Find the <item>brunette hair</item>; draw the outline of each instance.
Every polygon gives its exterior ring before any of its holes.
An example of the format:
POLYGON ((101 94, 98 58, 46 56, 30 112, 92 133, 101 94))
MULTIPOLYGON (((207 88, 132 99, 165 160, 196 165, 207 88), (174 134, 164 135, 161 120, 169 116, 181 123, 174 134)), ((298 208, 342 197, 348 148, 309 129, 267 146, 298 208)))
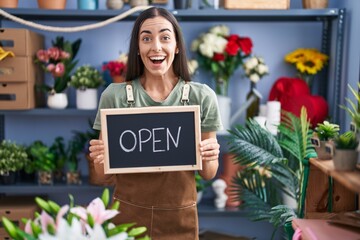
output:
POLYGON ((140 77, 144 72, 144 65, 138 53, 139 49, 139 32, 141 26, 145 20, 159 16, 163 17, 169 21, 172 25, 175 32, 176 41, 179 52, 175 55, 173 63, 173 68, 175 75, 186 81, 190 81, 190 76, 187 63, 187 59, 185 45, 182 34, 181 29, 175 17, 170 12, 163 8, 152 7, 147 9, 140 13, 135 22, 133 28, 130 41, 130 45, 128 55, 127 71, 126 76, 126 81, 130 81, 140 77))

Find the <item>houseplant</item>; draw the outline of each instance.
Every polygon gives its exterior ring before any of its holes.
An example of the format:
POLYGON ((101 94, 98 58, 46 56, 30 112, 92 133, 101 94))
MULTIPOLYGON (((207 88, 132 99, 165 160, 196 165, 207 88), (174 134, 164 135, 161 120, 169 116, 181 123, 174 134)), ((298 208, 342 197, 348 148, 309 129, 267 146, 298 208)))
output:
POLYGON ((0 144, 0 182, 4 184, 12 184, 16 182, 16 173, 24 168, 29 162, 28 156, 26 152, 26 148, 23 146, 7 140, 3 140, 0 144))
POLYGON ((114 83, 120 83, 125 81, 125 76, 127 68, 127 61, 128 57, 127 54, 123 53, 121 53, 118 58, 118 59, 112 61, 106 62, 103 64, 102 69, 106 75, 107 74, 111 76, 113 84, 114 83))
POLYGON ((311 91, 312 87, 312 84, 317 73, 321 71, 327 63, 329 58, 326 54, 320 52, 316 49, 306 48, 300 48, 288 53, 285 57, 285 62, 289 63, 295 66, 298 73, 298 77, 304 80, 307 84, 311 91))
POLYGON ((109 203, 110 196, 108 189, 104 189, 102 196, 96 198, 85 208, 81 206, 75 206, 73 195, 69 195, 70 201, 69 205, 59 206, 56 202, 49 200, 47 201, 39 197, 34 198, 41 210, 41 214, 37 213, 33 219, 23 219, 26 222, 25 229, 20 229, 17 224, 13 223, 7 217, 2 217, 2 222, 5 229, 12 239, 17 240, 21 240, 26 239, 30 240, 34 239, 72 239, 83 240, 88 239, 97 240, 102 239, 133 240, 150 240, 148 236, 142 237, 138 237, 147 231, 146 227, 140 227, 132 228, 136 223, 129 223, 118 225, 111 224, 111 219, 119 213, 119 202, 109 203))
POLYGON ((97 93, 97 89, 105 83, 99 71, 95 68, 89 65, 85 65, 78 67, 72 76, 70 81, 69 85, 76 88, 76 105, 78 109, 97 109, 97 102, 98 98, 97 93))
POLYGON ((358 157, 358 153, 356 150, 359 144, 359 142, 356 138, 356 134, 355 133, 351 131, 344 132, 346 133, 341 134, 334 138, 333 144, 329 144, 327 145, 331 150, 331 156, 332 154, 335 169, 341 171, 350 171, 355 169, 356 167, 358 157))
MULTIPOLYGON (((345 99, 348 103, 351 106, 349 107, 348 107, 344 105, 340 105, 340 109, 341 108, 347 111, 356 127, 358 132, 360 132, 360 95, 359 91, 357 91, 349 85, 348 86, 348 87, 355 99, 355 101, 353 101, 349 98, 345 98, 345 99)), ((358 89, 360 89, 360 81, 358 84, 358 89)))
POLYGON ((55 181, 62 182, 64 179, 64 168, 67 158, 67 152, 65 141, 63 137, 59 136, 60 137, 56 137, 54 141, 50 147, 49 150, 54 156, 55 168, 53 172, 55 181))
POLYGON ((41 49, 37 51, 35 59, 35 63, 39 64, 44 71, 50 73, 53 79, 52 84, 44 84, 37 87, 41 89, 49 94, 48 99, 48 103, 49 107, 54 108, 66 108, 68 103, 67 96, 64 92, 68 86, 68 83, 70 80, 71 73, 78 61, 74 60, 77 54, 81 44, 81 39, 77 39, 76 41, 72 42, 65 40, 63 36, 59 36, 54 40, 52 42, 52 46, 48 49, 41 49), (56 100, 54 100, 59 98, 64 101, 58 105, 56 100))
POLYGON ((326 151, 325 146, 328 141, 333 139, 338 136, 340 130, 339 125, 331 123, 327 121, 322 122, 324 123, 318 123, 314 130, 314 136, 312 139, 316 152, 318 156, 318 159, 325 160, 331 159, 331 154, 326 151))
POLYGON ((284 226, 289 223, 295 217, 302 217, 302 213, 304 204, 304 196, 306 189, 306 180, 304 160, 311 156, 316 156, 310 141, 312 134, 305 107, 303 107, 299 118, 288 112, 284 112, 284 117, 278 128, 280 132, 276 137, 253 120, 251 118, 245 126, 237 126, 231 130, 228 144, 231 152, 235 154, 235 163, 240 164, 243 168, 238 173, 234 183, 237 187, 237 196, 242 203, 239 207, 247 209, 251 220, 258 221, 268 221, 276 227, 284 226), (296 200, 296 208, 284 204, 284 194, 296 200))
POLYGON ((30 163, 25 169, 26 173, 36 172, 38 177, 38 183, 40 184, 53 185, 53 172, 56 168, 55 155, 46 144, 39 140, 32 142, 26 149, 30 159, 30 163))

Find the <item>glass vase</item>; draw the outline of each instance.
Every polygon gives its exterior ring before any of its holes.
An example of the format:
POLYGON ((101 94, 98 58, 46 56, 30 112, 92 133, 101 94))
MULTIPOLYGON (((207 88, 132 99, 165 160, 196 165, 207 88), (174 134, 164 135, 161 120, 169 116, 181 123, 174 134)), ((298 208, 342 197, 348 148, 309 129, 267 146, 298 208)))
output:
POLYGON ((223 77, 216 77, 216 82, 215 91, 217 95, 228 96, 228 82, 229 82, 227 78, 223 77))
POLYGON ((260 98, 258 94, 256 92, 256 83, 252 82, 251 83, 250 90, 246 97, 247 100, 253 99, 247 109, 246 118, 247 120, 256 116, 258 116, 259 112, 260 98))

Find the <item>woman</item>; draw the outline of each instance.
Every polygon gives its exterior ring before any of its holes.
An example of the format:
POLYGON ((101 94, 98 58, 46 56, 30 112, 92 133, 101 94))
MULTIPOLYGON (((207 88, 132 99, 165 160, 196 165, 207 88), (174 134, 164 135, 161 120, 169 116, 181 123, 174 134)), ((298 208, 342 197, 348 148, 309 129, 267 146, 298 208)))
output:
MULTIPOLYGON (((161 106, 200 105, 202 139, 199 146, 202 158, 203 169, 199 172, 203 178, 209 180, 215 176, 218 168, 219 145, 216 138, 216 131, 222 128, 217 105, 216 95, 207 85, 189 82, 190 77, 187 65, 186 51, 180 28, 174 16, 166 10, 161 8, 149 8, 141 13, 135 22, 131 37, 127 73, 126 77, 127 83, 111 84, 103 93, 100 100, 99 108, 115 108, 161 106), (182 97, 185 83, 190 85, 189 101, 182 101, 182 97), (132 84, 134 101, 128 98, 125 88, 127 84, 132 84)), ((147 173, 104 175, 103 157, 104 147, 100 134, 99 140, 90 140, 90 155, 94 160, 98 177, 103 181, 107 181, 111 178, 115 182, 114 199, 120 201, 120 207, 121 213, 117 216, 116 223, 136 222, 138 226, 147 226, 147 234, 153 239, 184 239, 188 240, 198 239, 198 220, 196 204, 196 189, 194 171, 185 171, 154 173, 147 173)), ((100 115, 98 111, 94 125, 95 129, 101 130, 100 115)))

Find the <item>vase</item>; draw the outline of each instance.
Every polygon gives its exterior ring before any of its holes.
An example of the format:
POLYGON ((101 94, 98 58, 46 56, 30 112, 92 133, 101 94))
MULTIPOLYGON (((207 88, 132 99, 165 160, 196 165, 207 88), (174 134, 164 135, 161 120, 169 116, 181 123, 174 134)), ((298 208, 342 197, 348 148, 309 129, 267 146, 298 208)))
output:
POLYGON ((231 114, 231 100, 229 97, 221 95, 217 95, 218 107, 219 107, 220 117, 222 122, 223 128, 222 132, 226 133, 228 129, 232 128, 231 127, 231 121, 230 123, 231 114))
POLYGON ((131 7, 141 6, 145 6, 149 5, 149 1, 147 0, 130 0, 129 3, 131 7))
POLYGON ((85 10, 94 10, 98 9, 98 0, 78 0, 78 9, 85 10))
POLYGON ((65 9, 66 5, 66 0, 37 0, 38 4, 38 7, 42 9, 51 9, 58 10, 65 9))
POLYGON ((112 82, 115 83, 121 83, 125 82, 125 77, 120 75, 121 76, 113 76, 112 78, 112 82))
POLYGON ((67 94, 65 93, 56 93, 54 94, 50 94, 48 95, 47 104, 49 108, 56 109, 65 109, 68 105, 68 101, 67 94))
POLYGON ((199 0, 199 8, 202 9, 219 9, 219 4, 220 0, 199 0))
POLYGON ((243 167, 235 163, 234 160, 236 156, 234 154, 228 153, 224 153, 226 154, 223 154, 221 163, 222 165, 222 174, 218 177, 225 181, 227 186, 225 190, 225 193, 228 197, 226 201, 226 207, 228 207, 232 208, 237 207, 240 205, 240 201, 238 200, 238 196, 234 193, 236 193, 236 188, 234 188, 233 180, 236 176, 237 172, 241 170, 243 167))
POLYGON ((328 160, 332 159, 332 158, 331 154, 326 151, 326 143, 329 141, 320 141, 320 146, 314 146, 318 157, 316 157, 320 160, 328 160))
POLYGON ((107 8, 110 9, 120 9, 122 8, 124 4, 123 0, 107 0, 106 3, 107 8))
POLYGON ((228 96, 228 88, 229 78, 223 77, 216 77, 215 79, 216 87, 215 85, 215 90, 216 94, 226 96, 228 96))
POLYGON ((53 185, 54 180, 53 182, 54 176, 53 178, 53 173, 48 171, 38 171, 37 174, 37 180, 39 185, 53 185))
POLYGON ((246 115, 246 119, 251 119, 258 115, 259 113, 260 99, 259 95, 256 91, 256 83, 252 82, 251 83, 250 90, 246 97, 247 100, 251 102, 250 103, 247 109, 246 115))
POLYGON ((88 88, 86 89, 77 89, 76 92, 76 105, 77 109, 82 109, 86 110, 95 109, 97 108, 98 97, 97 93, 97 89, 92 88, 88 88))
POLYGON ((18 4, 18 0, 1 0, 0 3, 0 8, 17 8, 18 4))
POLYGON ((351 171, 355 169, 356 167, 358 157, 358 153, 356 150, 346 149, 335 149, 333 157, 334 166, 335 170, 342 171, 351 171))
POLYGON ((328 6, 328 0, 302 0, 303 8, 308 9, 316 9, 327 8, 328 6))

